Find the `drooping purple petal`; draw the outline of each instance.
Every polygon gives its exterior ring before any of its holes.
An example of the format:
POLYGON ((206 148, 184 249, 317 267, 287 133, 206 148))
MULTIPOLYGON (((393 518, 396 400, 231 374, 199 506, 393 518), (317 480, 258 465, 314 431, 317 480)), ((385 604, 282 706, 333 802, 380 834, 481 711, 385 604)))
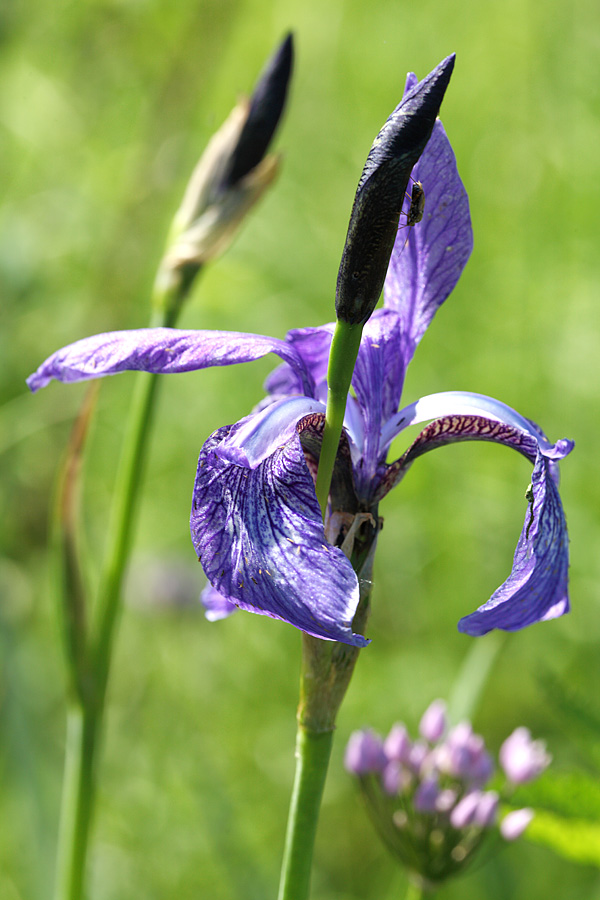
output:
POLYGON ((26 380, 32 392, 44 387, 53 379, 68 383, 111 375, 127 370, 139 370, 156 373, 173 373, 197 370, 212 366, 229 365, 255 360, 273 352, 291 366, 304 388, 303 392, 312 397, 313 383, 310 374, 300 356, 288 342, 261 335, 221 331, 200 331, 165 328, 150 328, 104 333, 80 340, 54 353, 26 380))
POLYGON ((350 563, 341 551, 327 543, 313 483, 297 435, 292 438, 254 469, 244 468, 221 458, 217 452, 219 445, 238 425, 216 431, 204 445, 199 458, 191 517, 192 540, 207 576, 214 588, 241 608, 283 620, 312 635, 363 647, 369 642, 361 635, 352 633, 351 624, 359 599, 358 582, 350 563))
POLYGON ((482 635, 495 628, 513 632, 536 622, 558 617, 569 611, 568 584, 568 538, 565 518, 557 487, 549 472, 548 462, 539 451, 531 481, 533 497, 528 506, 523 527, 516 550, 510 576, 488 601, 475 612, 461 619, 458 626, 460 631, 474 636, 482 635))
POLYGON ((531 481, 531 498, 514 558, 511 575, 486 604, 459 622, 459 630, 474 635, 484 634, 491 629, 517 630, 531 623, 559 616, 568 611, 568 540, 566 523, 558 491, 557 460, 565 457, 573 448, 574 442, 564 439, 551 445, 539 427, 500 402, 487 397, 459 392, 452 392, 424 398, 399 413, 394 422, 394 428, 401 430, 409 423, 421 421, 440 411, 455 412, 433 421, 422 431, 400 459, 385 468, 374 493, 374 502, 378 502, 393 487, 399 483, 416 458, 438 447, 454 442, 480 440, 500 443, 517 450, 535 464, 531 481))
MULTIPOLYGON (((437 120, 428 144, 412 173, 413 178, 421 182, 425 195, 423 220, 411 228, 404 225, 407 216, 400 216, 400 225, 391 258, 384 289, 385 306, 396 310, 403 320, 404 353, 407 364, 413 354, 415 348, 439 307, 453 290, 472 251, 473 239, 467 195, 457 170, 455 157, 441 122, 437 120)), ((416 77, 410 74, 405 89, 410 91, 416 82, 416 77)), ((411 199, 406 197, 404 211, 408 211, 411 199)))

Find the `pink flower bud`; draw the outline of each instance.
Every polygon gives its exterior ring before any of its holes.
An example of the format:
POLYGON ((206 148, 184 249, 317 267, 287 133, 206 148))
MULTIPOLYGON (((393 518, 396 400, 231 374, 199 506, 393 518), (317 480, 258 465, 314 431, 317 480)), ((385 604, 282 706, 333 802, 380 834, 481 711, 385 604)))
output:
POLYGON ((473 824, 477 808, 481 800, 482 794, 480 791, 476 790, 465 795, 459 802, 452 811, 450 815, 450 821, 452 826, 459 830, 473 824))
POLYGON ((428 776, 420 783, 415 793, 414 800, 414 806, 417 811, 422 812, 432 812, 436 811, 436 805, 440 792, 437 776, 428 776))
POLYGON ((351 736, 346 747, 345 758, 345 766, 348 772, 355 775, 362 775, 375 772, 381 772, 384 768, 387 761, 384 753, 382 740, 376 733, 370 730, 356 731, 351 736))
POLYGON ((474 824, 484 828, 490 827, 495 823, 498 809, 499 799, 497 792, 493 791, 487 791, 482 794, 479 802, 476 808, 474 816, 474 824))
POLYGON ((521 784, 533 780, 541 774, 551 761, 551 757, 546 751, 545 744, 541 741, 532 741, 530 732, 526 727, 516 729, 504 742, 500 748, 499 759, 508 779, 515 784, 521 784))
POLYGON ((404 724, 395 724, 384 742, 384 750, 386 755, 389 760, 396 760, 402 763, 407 764, 409 760, 410 751, 412 746, 407 730, 404 724))
POLYGON ((500 824, 500 832, 503 838, 508 841, 514 840, 521 836, 532 820, 534 816, 533 810, 529 808, 518 809, 507 814, 500 824))
POLYGON ((442 736, 446 728, 446 705, 443 700, 438 699, 433 701, 422 716, 419 727, 419 732, 423 738, 432 743, 437 742, 442 736))
POLYGON ((382 787, 385 793, 390 796, 395 796, 401 794, 410 787, 413 780, 412 774, 396 760, 392 760, 387 763, 382 773, 381 778, 382 787))

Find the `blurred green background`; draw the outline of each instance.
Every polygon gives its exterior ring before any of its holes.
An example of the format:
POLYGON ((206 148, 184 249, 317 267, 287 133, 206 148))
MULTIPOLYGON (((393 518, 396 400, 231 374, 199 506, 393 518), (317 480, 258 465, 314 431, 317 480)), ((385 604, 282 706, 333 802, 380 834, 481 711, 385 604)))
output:
MULTIPOLYGON (((297 60, 288 112, 277 141, 285 156, 281 175, 225 257, 202 278, 180 322, 183 327, 236 329, 283 336, 288 328, 331 320, 336 275, 354 190, 372 139, 400 97, 408 69, 422 77, 453 50, 458 60, 442 114, 471 201, 476 250, 454 294, 439 312, 410 369, 405 400, 438 390, 463 389, 492 394, 541 423, 551 438, 574 437, 577 449, 562 467, 562 493, 571 535, 571 616, 507 637, 474 720, 494 749, 520 723, 547 740, 557 772, 578 767, 595 774, 599 734, 570 714, 576 702, 590 719, 600 715, 599 638, 600 529, 597 454, 599 358, 600 10, 595 0, 511 0, 470 4, 453 0, 197 0, 37 0, 34 5, 5 0, 0 11, 0 145, 3 197, 0 209, 1 535, 0 580, 0 900, 50 896, 64 741, 64 676, 46 551, 52 482, 86 387, 54 385, 32 398, 23 380, 51 351, 86 334, 147 323, 149 291, 171 217, 200 151, 288 28, 295 31, 297 60)), ((164 379, 111 687, 91 876, 93 900, 188 898, 259 900, 275 895, 292 774, 300 642, 298 633, 282 623, 243 613, 211 626, 195 603, 203 580, 191 547, 187 523, 197 452, 209 432, 244 415, 257 402, 272 361, 164 379)), ((341 760, 349 732, 367 724, 384 731, 400 718, 414 728, 424 707, 436 696, 447 697, 473 640, 457 633, 456 620, 486 600, 507 574, 524 515, 530 470, 524 459, 497 446, 466 444, 420 459, 400 489, 384 501, 370 647, 363 653, 341 714, 317 844, 313 888, 315 900, 403 897, 404 877, 377 840, 341 760)), ((600 898, 600 874, 523 840, 443 891, 443 898, 600 898)), ((126 375, 104 382, 89 445, 85 488, 86 552, 93 572, 101 561, 111 487, 134 376, 126 375)), ((496 636, 479 639, 492 653, 496 636)))

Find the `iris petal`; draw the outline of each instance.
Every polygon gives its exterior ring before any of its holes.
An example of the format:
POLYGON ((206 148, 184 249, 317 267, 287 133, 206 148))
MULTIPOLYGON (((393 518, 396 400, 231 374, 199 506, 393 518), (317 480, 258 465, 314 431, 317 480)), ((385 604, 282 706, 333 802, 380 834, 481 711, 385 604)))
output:
MULTIPOLYGON (((390 418, 382 428, 380 440, 382 449, 388 447, 393 439, 403 430, 409 426, 440 417, 480 417, 512 427, 532 438, 535 443, 539 445, 544 455, 550 459, 562 459, 573 449, 574 443, 566 438, 552 444, 536 424, 502 402, 488 396, 470 392, 448 391, 425 396, 404 408, 390 418)), ((470 439, 497 440, 493 437, 488 438, 475 435, 470 439)), ((534 447, 530 454, 533 463, 536 451, 534 447)), ((460 430, 460 423, 457 423, 456 435, 460 430)))
POLYGON ((237 423, 236 429, 220 445, 217 452, 221 458, 247 468, 255 468, 296 433, 296 423, 305 416, 314 413, 325 413, 326 409, 324 404, 306 397, 292 397, 282 399, 274 402, 259 412, 249 416, 237 423))
POLYGON ((256 360, 272 352, 279 356, 292 367, 304 389, 303 393, 312 396, 314 385, 309 372, 300 356, 288 342, 261 335, 221 331, 200 331, 165 328, 149 328, 100 334, 73 343, 52 354, 27 381, 31 390, 35 391, 45 386, 53 379, 68 383, 111 375, 127 370, 140 370, 155 373, 169 373, 193 371, 212 366, 229 365, 256 360))
MULTIPOLYGON (((410 229, 402 224, 407 220, 402 216, 384 287, 385 306, 397 311, 402 318, 404 351, 407 363, 436 312, 455 286, 472 251, 473 237, 467 193, 458 174, 455 157, 441 122, 435 124, 429 143, 412 173, 414 179, 422 183, 425 193, 425 207, 422 221, 410 229)), ((407 90, 416 82, 415 76, 408 76, 407 90)), ((407 198, 405 205, 407 209, 410 202, 407 198)))
POLYGON ((569 611, 568 584, 568 540, 566 522, 557 487, 550 474, 548 462, 539 451, 532 477, 533 499, 530 503, 516 550, 510 576, 488 601, 473 613, 461 619, 458 626, 459 630, 473 636, 482 635, 495 628, 513 632, 536 622, 560 616, 569 611))
MULTIPOLYGON (((375 494, 375 501, 379 500, 400 481, 414 460, 426 452, 449 443, 476 440, 491 441, 512 447, 535 463, 531 481, 532 496, 514 558, 512 572, 507 580, 482 607, 459 622, 459 630, 472 635, 482 635, 495 628, 514 631, 533 623, 562 615, 569 610, 568 591, 568 538, 565 518, 557 486, 556 459, 567 454, 573 447, 573 441, 563 440, 551 445, 537 426, 506 406, 508 413, 504 421, 464 413, 437 419, 426 427, 399 460, 387 467, 375 494), (523 423, 523 427, 517 427, 516 422, 523 423)), ((503 404, 484 397, 486 407, 492 408, 498 413, 503 404)), ((447 398, 435 405, 439 410, 447 398)))
POLYGON ((297 435, 293 437, 254 469, 244 468, 221 458, 217 453, 220 444, 238 425, 216 431, 202 448, 198 465, 191 518, 192 541, 209 581, 222 596, 233 601, 241 608, 283 620, 312 635, 361 647, 369 642, 361 635, 352 633, 351 624, 359 599, 358 581, 350 563, 341 550, 327 543, 313 484, 297 435))

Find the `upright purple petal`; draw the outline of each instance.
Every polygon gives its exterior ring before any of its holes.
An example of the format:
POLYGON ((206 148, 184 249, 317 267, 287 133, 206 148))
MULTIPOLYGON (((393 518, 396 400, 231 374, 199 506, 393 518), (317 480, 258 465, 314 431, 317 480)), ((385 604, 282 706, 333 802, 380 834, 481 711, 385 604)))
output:
POLYGON ((288 342, 261 335, 221 331, 200 331, 165 328, 149 328, 105 333, 80 340, 59 350, 49 357, 27 381, 31 390, 35 391, 45 386, 53 379, 68 383, 116 374, 126 370, 140 370, 155 373, 174 373, 192 371, 214 366, 229 365, 255 360, 273 352, 291 366, 304 388, 303 393, 312 396, 313 384, 310 374, 300 356, 288 342))
POLYGON ((350 563, 341 551, 327 543, 313 483, 297 436, 292 438, 254 469, 242 467, 221 458, 217 452, 220 444, 236 426, 216 431, 204 445, 199 458, 191 517, 192 541, 209 581, 222 596, 233 601, 241 608, 283 620, 312 635, 363 647, 369 642, 361 635, 352 633, 351 624, 359 599, 358 582, 350 563))
MULTIPOLYGON (((458 173, 454 154, 443 127, 438 118, 426 148, 412 173, 413 178, 421 182, 426 195, 423 220, 412 227, 405 227, 406 217, 402 216, 384 287, 385 306, 397 311, 402 319, 406 362, 412 357, 415 348, 439 307, 453 290, 472 251, 473 239, 467 194, 458 173)), ((417 80, 413 74, 407 81, 406 90, 412 89, 417 80)), ((404 211, 408 211, 411 199, 406 197, 404 211)))
POLYGON ((398 408, 406 369, 406 361, 403 355, 403 343, 402 324, 398 315, 391 310, 377 310, 365 325, 352 381, 358 404, 362 413, 362 458, 357 476, 357 489, 363 494, 367 493, 380 461, 380 433, 383 425, 398 408))

